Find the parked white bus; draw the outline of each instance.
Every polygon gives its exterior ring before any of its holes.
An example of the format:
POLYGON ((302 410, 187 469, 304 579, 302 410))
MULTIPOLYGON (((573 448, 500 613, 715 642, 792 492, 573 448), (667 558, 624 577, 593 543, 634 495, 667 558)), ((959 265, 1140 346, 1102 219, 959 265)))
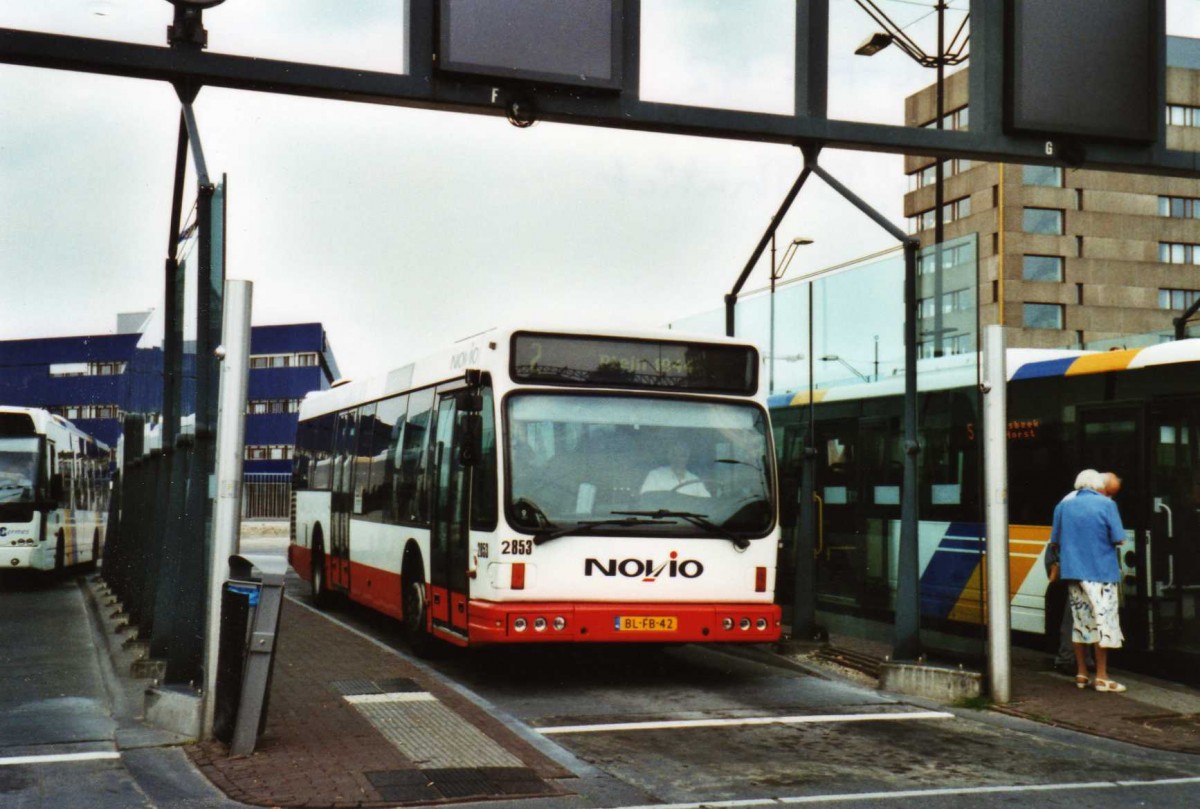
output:
POLYGON ((335 592, 402 620, 412 648, 425 652, 436 638, 459 646, 519 642, 765 642, 780 637, 780 610, 773 602, 778 541, 776 476, 768 417, 759 385, 759 354, 752 345, 728 340, 682 339, 676 335, 517 331, 484 333, 440 354, 381 376, 308 395, 300 408, 289 561, 323 606, 335 592))
POLYGON ((0 406, 0 570, 61 570, 71 566, 93 563, 99 558, 106 527, 109 493, 110 450, 63 418, 41 409, 0 406))

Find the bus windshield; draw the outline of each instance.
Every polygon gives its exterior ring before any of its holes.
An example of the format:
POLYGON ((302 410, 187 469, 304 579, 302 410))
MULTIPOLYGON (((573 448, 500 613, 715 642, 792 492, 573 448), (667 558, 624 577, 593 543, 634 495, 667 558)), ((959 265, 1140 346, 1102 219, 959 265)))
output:
POLYGON ((703 533, 706 526, 718 535, 761 536, 771 528, 773 512, 766 417, 756 405, 642 396, 528 393, 511 395, 506 403, 508 495, 508 512, 515 528, 536 532, 568 533, 572 527, 588 526, 592 535, 631 533, 675 535, 703 533))
POLYGON ((37 479, 38 441, 36 437, 0 437, 0 504, 19 503, 33 503, 35 495, 35 483, 37 479))

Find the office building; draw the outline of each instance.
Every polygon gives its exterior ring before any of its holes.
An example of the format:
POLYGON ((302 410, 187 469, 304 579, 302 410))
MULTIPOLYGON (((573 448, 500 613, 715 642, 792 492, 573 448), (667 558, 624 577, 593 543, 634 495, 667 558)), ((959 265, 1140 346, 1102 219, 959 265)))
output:
MULTIPOLYGON (((943 219, 946 244, 977 234, 979 316, 982 325, 1001 323, 1007 327, 1008 345, 1015 347, 1133 346, 1141 335, 1170 333, 1175 319, 1200 297, 1200 180, 1053 167, 1006 165, 957 159, 943 162, 943 219)), ((1168 40, 1166 95, 1167 140, 1170 148, 1200 152, 1200 40, 1172 37, 1168 40)), ((940 337, 922 335, 923 355, 974 350, 969 340, 956 344, 955 313, 974 320, 975 290, 950 251, 942 262, 947 269, 936 300, 924 283, 923 317, 940 307, 945 327, 940 337)), ((903 203, 910 229, 926 246, 934 243, 936 169, 932 158, 909 156, 904 160, 910 186, 903 203)), ((969 127, 968 70, 949 75, 944 82, 944 129, 969 127)), ((906 99, 905 120, 910 126, 933 126, 936 119, 936 86, 930 86, 906 99)))

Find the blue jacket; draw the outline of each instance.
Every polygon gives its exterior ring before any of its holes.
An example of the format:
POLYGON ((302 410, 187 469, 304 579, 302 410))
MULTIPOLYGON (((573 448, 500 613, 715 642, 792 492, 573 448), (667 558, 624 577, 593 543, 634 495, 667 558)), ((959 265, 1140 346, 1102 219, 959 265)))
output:
POLYGON ((1120 569, 1115 546, 1125 540, 1125 533, 1116 504, 1104 495, 1089 489, 1083 489, 1076 496, 1064 500, 1055 507, 1050 542, 1059 544, 1060 558, 1060 574, 1062 579, 1101 582, 1120 582, 1120 569))

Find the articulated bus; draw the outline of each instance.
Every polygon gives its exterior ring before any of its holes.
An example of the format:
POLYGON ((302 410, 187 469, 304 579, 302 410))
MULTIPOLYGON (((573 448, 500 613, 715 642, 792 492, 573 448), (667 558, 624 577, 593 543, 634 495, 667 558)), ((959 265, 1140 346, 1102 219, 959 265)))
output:
POLYGON ((290 563, 310 585, 318 605, 338 593, 401 620, 412 648, 426 653, 435 639, 459 646, 527 642, 760 642, 780 638, 781 612, 773 602, 778 541, 776 479, 765 398, 759 395, 759 354, 753 346, 735 341, 681 339, 677 336, 518 331, 484 333, 432 358, 308 396, 301 405, 297 442, 290 563))
POLYGON ((107 521, 111 455, 108 448, 59 416, 40 409, 0 406, 0 570, 61 571, 71 566, 94 563, 100 556, 107 521))
MULTIPOLYGON (((1010 349, 1008 353, 1008 490, 1012 624, 1015 631, 1057 638, 1058 615, 1046 615, 1044 555, 1054 506, 1071 489, 1077 472, 1085 468, 1113 471, 1124 480, 1117 501, 1128 537, 1119 554, 1124 578, 1122 624, 1129 647, 1195 676, 1200 660, 1200 338, 1132 350, 1081 352, 1010 349)), ((895 591, 903 467, 903 381, 898 378, 814 391, 815 500, 820 518, 817 541, 818 606, 831 614, 889 621, 895 591)), ((924 626, 952 629, 984 621, 981 426, 974 355, 927 361, 944 369, 921 373, 919 483, 921 606, 924 626)), ((809 426, 809 394, 805 391, 770 398, 782 475, 802 475, 802 453, 809 426)))

